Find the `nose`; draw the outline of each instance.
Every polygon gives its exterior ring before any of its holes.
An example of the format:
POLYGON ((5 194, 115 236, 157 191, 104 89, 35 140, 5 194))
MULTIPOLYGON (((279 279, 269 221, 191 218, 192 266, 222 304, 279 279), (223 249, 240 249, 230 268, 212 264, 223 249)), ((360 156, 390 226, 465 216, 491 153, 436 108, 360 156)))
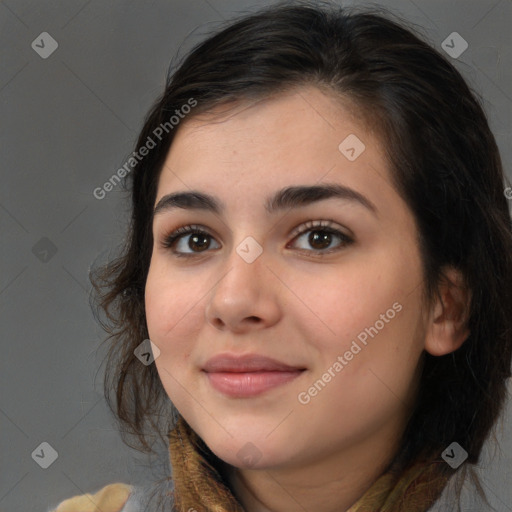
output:
POLYGON ((217 329, 239 333, 266 328, 278 322, 281 314, 278 297, 280 282, 269 268, 269 260, 266 256, 264 251, 252 262, 248 259, 244 259, 236 250, 236 245, 229 257, 222 262, 221 278, 213 288, 207 302, 205 312, 206 320, 217 329))

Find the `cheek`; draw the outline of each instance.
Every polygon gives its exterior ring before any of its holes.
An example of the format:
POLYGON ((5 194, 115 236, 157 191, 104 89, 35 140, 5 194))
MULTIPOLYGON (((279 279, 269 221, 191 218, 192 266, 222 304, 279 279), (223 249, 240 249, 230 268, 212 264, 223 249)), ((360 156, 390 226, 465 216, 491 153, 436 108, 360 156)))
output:
POLYGON ((158 345, 163 355, 181 350, 186 341, 185 331, 189 337, 195 327, 199 326, 201 315, 201 309, 204 305, 201 299, 204 294, 204 290, 198 286, 197 280, 171 275, 156 264, 149 270, 145 292, 145 302, 147 326, 150 339, 158 345))
MULTIPOLYGON (((382 277, 376 287, 377 273, 370 272, 364 275, 339 276, 340 286, 326 285, 323 292, 310 296, 312 304, 317 304, 315 315, 310 313, 298 327, 313 348, 314 364, 310 378, 301 388, 297 399, 302 411, 309 418, 321 418, 333 426, 327 429, 334 436, 342 420, 346 432, 352 432, 356 437, 373 431, 381 426, 383 422, 403 413, 404 405, 412 404, 413 390, 411 385, 416 375, 418 362, 422 352, 419 289, 412 294, 403 280, 397 273, 382 277)), ((318 429, 326 428, 318 423, 318 429)))
POLYGON ((367 378, 379 378, 371 375, 371 369, 387 381, 395 382, 401 389, 414 373, 418 359, 422 351, 421 327, 420 272, 420 267, 413 261, 407 262, 408 257, 381 258, 379 264, 354 266, 349 270, 345 267, 343 271, 319 273, 302 280, 289 276, 293 283, 293 290, 301 305, 294 308, 297 328, 310 345, 313 360, 317 363, 313 369, 315 378, 320 378, 338 360, 338 355, 344 358, 342 373, 355 379, 354 383, 363 382, 368 385, 367 378), (404 272, 403 268, 410 268, 409 272, 404 272))
POLYGON ((407 288, 395 269, 386 268, 382 265, 374 265, 374 268, 365 267, 345 269, 335 272, 331 269, 313 276, 290 276, 289 282, 293 283, 290 287, 297 300, 295 308, 297 318, 306 332, 317 333, 309 339, 331 345, 339 345, 341 340, 349 340, 365 329, 374 325, 377 320, 381 324, 380 315, 389 311, 387 316, 393 319, 399 316, 392 305, 397 302, 403 304, 407 288))
POLYGON ((191 379, 193 369, 190 363, 190 358, 198 331, 204 320, 204 303, 202 299, 205 290, 198 288, 197 280, 176 278, 176 274, 169 278, 169 272, 164 268, 161 272, 156 264, 149 272, 146 285, 145 296, 146 317, 149 337, 154 344, 160 349, 160 355, 154 361, 164 389, 176 408, 180 411, 187 411, 190 407, 190 396, 199 396, 193 387, 197 384, 191 379))

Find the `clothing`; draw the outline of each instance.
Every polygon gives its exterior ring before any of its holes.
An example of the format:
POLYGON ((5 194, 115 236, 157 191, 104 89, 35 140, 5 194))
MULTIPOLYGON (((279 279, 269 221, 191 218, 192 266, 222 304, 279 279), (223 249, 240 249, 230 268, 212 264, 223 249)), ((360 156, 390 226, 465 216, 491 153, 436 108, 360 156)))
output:
POLYGON ((104 487, 94 494, 87 494, 73 497, 62 502, 54 509, 50 512, 116 512, 126 511, 124 506, 128 498, 133 491, 133 487, 122 483, 114 483, 104 487))
MULTIPOLYGON (((243 507, 230 490, 220 471, 215 466, 215 456, 180 415, 174 430, 169 435, 169 450, 172 473, 172 477, 165 480, 152 490, 153 496, 149 497, 150 489, 118 483, 108 485, 93 495, 88 494, 72 498, 63 502, 50 512, 226 512, 244 512, 243 507), (151 500, 158 497, 167 500, 161 509, 155 506, 151 500)), ((345 512, 427 512, 437 500, 453 473, 445 468, 446 463, 439 457, 419 461, 400 474, 390 470, 377 479, 358 501, 345 512)))

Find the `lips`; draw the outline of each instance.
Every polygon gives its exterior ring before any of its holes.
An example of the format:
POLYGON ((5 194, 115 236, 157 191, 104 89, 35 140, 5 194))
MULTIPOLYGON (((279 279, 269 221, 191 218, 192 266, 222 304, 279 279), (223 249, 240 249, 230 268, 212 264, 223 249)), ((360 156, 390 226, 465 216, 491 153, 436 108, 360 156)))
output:
POLYGON ((249 354, 237 356, 229 354, 220 354, 208 360, 202 370, 208 373, 239 373, 262 372, 295 372, 306 368, 299 366, 292 366, 271 358, 265 356, 254 354, 249 354))
POLYGON ((205 374, 210 385, 217 391, 230 398, 247 398, 254 397, 293 380, 302 374, 305 368, 298 366, 292 366, 268 357, 254 354, 249 354, 238 356, 227 354, 219 354, 208 361, 202 369, 205 374))

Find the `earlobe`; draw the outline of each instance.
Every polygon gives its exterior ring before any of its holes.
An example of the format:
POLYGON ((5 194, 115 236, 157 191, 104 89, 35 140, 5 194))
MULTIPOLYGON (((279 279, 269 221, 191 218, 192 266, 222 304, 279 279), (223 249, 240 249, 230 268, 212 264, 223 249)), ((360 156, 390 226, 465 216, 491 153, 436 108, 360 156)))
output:
POLYGON ((425 350, 432 355, 437 356, 445 355, 455 351, 465 342, 470 333, 468 326, 471 298, 471 293, 464 281, 463 274, 452 266, 443 271, 443 275, 438 286, 438 295, 432 307, 429 317, 425 338, 425 350))

